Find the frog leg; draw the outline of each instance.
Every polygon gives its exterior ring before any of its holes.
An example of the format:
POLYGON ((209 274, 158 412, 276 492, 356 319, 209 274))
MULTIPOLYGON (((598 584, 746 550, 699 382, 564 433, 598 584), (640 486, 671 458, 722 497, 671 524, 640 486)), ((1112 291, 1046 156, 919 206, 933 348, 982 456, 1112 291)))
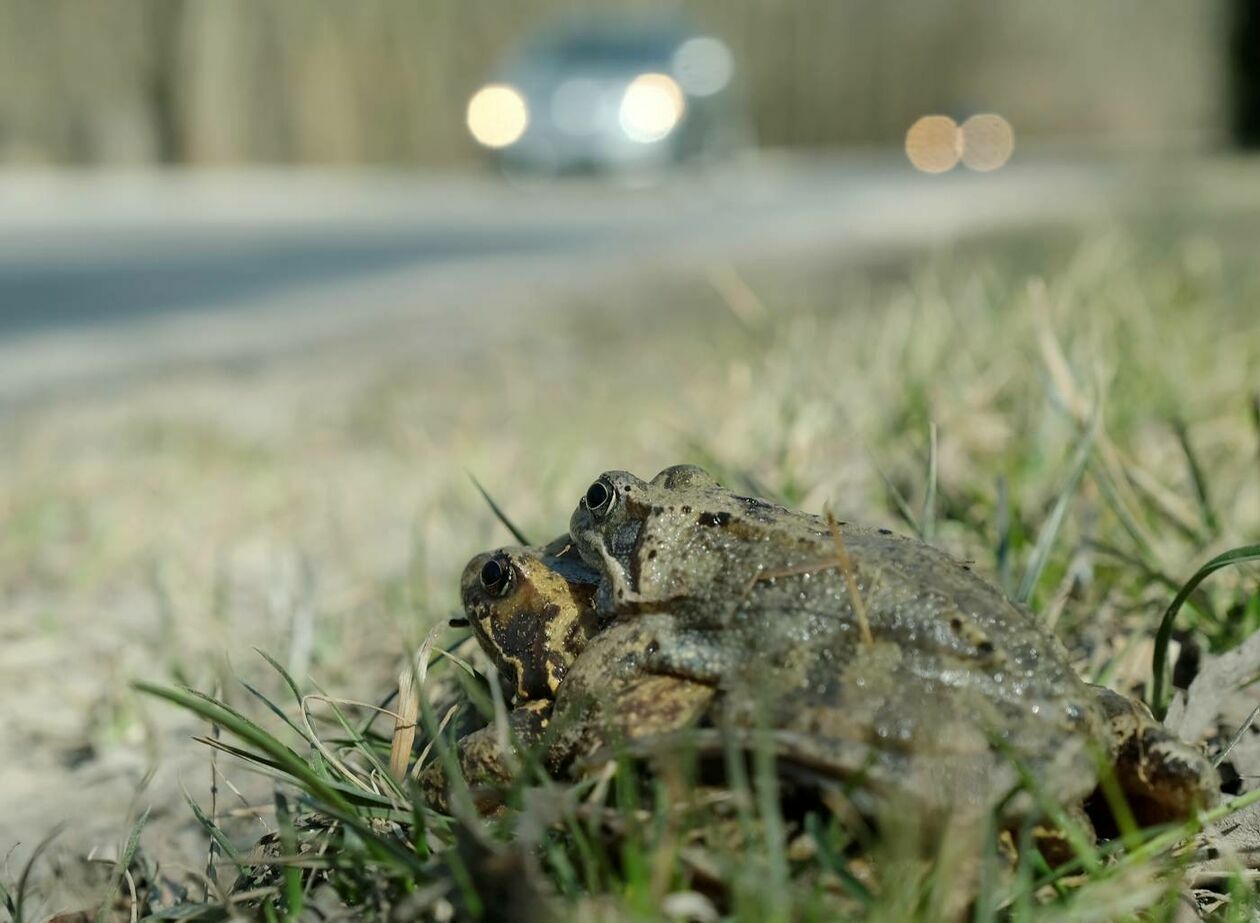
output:
POLYGON ((549 734, 550 745, 546 757, 550 769, 563 771, 575 761, 612 747, 692 726, 706 713, 716 693, 715 685, 698 682, 655 667, 651 662, 656 652, 672 649, 677 643, 672 615, 648 614, 618 620, 593 638, 558 688, 549 734))
POLYGON ((737 666, 741 660, 739 646, 722 642, 723 635, 717 631, 681 628, 669 614, 659 613, 654 620, 653 640, 646 650, 644 671, 650 674, 675 678, 709 686, 718 686, 737 666))
POLYGON ((558 700, 555 739, 548 753, 548 764, 564 768, 573 767, 576 761, 578 773, 603 763, 617 752, 633 753, 638 742, 653 740, 694 726, 708 710, 716 693, 714 687, 670 676, 643 674, 618 687, 615 703, 593 703, 588 699, 558 700))
POLYGON ((1149 825, 1186 819, 1197 809, 1211 807, 1219 798, 1220 781, 1216 770, 1202 752, 1178 739, 1154 718, 1142 704, 1101 686, 1091 686, 1108 725, 1110 753, 1116 781, 1140 825, 1149 825))
MULTIPOLYGON (((1051 868, 1055 868, 1077 857, 1076 846, 1068 831, 1057 825, 1051 819, 1042 817, 1038 819, 1030 831, 1032 843, 1041 854, 1051 868)), ((1073 803, 1061 806, 1064 819, 1075 828, 1076 838, 1085 845, 1094 845, 1097 840, 1097 835, 1090 817, 1081 803, 1073 803)))
MULTIPOLYGON (((465 735, 457 742, 454 754, 465 783, 473 795, 474 804, 480 813, 488 813, 500 804, 499 790, 509 785, 518 773, 520 764, 519 751, 537 746, 544 736, 553 706, 552 700, 541 699, 524 702, 507 714, 506 729, 495 723, 465 735)), ((422 796, 430 807, 442 811, 450 810, 452 787, 443 760, 436 759, 422 771, 419 779, 422 796)))

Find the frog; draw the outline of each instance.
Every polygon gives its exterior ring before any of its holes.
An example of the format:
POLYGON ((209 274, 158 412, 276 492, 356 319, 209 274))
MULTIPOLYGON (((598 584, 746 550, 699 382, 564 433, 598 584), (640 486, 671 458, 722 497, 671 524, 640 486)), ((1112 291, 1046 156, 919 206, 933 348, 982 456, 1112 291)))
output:
POLYGON ((914 802, 923 818, 999 813, 1007 823, 1035 815, 1049 801, 1080 807, 1110 773, 1144 825, 1179 820, 1219 799, 1219 778, 1207 758, 1166 731, 1139 702, 1084 681, 1074 672, 1062 643, 1034 616, 962 562, 918 539, 803 512, 728 490, 700 467, 679 464, 646 482, 625 471, 607 471, 590 484, 571 517, 569 533, 580 557, 601 576, 594 600, 597 618, 613 624, 642 623, 653 636, 640 667, 646 673, 711 687, 707 729, 687 734, 688 746, 719 748, 733 737, 763 742, 781 763, 824 780, 848 780, 857 809, 868 814, 884 804, 914 802))
MULTIPOLYGON (((455 744, 455 758, 481 812, 490 813, 501 809, 500 794, 515 778, 526 751, 538 756, 549 773, 561 777, 577 760, 629 740, 665 734, 697 722, 716 692, 710 686, 647 672, 643 666, 657 640, 669 627, 649 619, 611 625, 597 616, 594 600, 599 575, 583 562, 566 533, 544 546, 507 546, 474 556, 465 567, 461 579, 462 625, 466 624, 500 680, 508 708, 503 728, 497 722, 464 734, 455 744)), ((451 805, 446 767, 435 761, 421 773, 421 792, 432 808, 448 809, 451 805)))
POLYGON ((593 599, 600 575, 581 559, 567 533, 540 547, 508 546, 474 556, 464 568, 460 582, 461 603, 467 625, 504 684, 504 690, 514 704, 553 698, 569 667, 599 628, 593 599))

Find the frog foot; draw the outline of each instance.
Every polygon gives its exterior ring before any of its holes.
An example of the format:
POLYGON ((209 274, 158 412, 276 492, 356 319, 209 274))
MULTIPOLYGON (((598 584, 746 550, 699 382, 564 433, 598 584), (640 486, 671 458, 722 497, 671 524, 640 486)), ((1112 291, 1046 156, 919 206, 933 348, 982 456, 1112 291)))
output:
MULTIPOLYGON (((508 712, 506 730, 495 723, 465 735, 457 742, 454 755, 465 784, 479 814, 491 813, 502 804, 501 791, 513 782, 520 769, 519 750, 538 746, 544 737, 553 705, 552 700, 531 700, 508 712)), ((419 781, 422 797, 431 808, 444 812, 450 812, 455 792, 443 759, 436 759, 420 773, 419 781)))
POLYGON ((739 651, 728 644, 722 644, 717 633, 702 630, 682 629, 666 624, 655 630, 653 641, 647 646, 644 668, 647 673, 676 678, 707 686, 718 686, 724 678, 729 677, 740 660, 739 651))
POLYGON ((1113 769, 1115 778, 1137 821, 1144 826, 1184 820, 1192 816, 1195 810, 1211 807, 1219 800, 1220 779, 1216 770, 1200 751, 1176 738, 1170 731, 1156 721, 1143 704, 1101 686, 1093 686, 1108 726, 1113 769))

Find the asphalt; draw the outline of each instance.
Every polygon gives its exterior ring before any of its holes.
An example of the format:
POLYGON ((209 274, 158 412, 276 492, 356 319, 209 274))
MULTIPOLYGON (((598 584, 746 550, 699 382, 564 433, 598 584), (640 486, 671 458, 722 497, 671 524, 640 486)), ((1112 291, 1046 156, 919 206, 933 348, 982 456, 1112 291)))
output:
POLYGON ((0 398, 15 398, 183 361, 230 361, 311 348, 322 342, 407 325, 438 355, 456 341, 467 348, 496 314, 545 301, 545 293, 606 286, 611 278, 675 267, 808 253, 854 259, 879 248, 953 238, 1009 225, 1077 218, 1093 212, 1118 179, 1104 167, 1051 162, 1014 164, 994 174, 921 175, 896 156, 806 160, 765 156, 707 172, 680 173, 640 185, 590 179, 520 185, 484 174, 275 170, 78 172, 38 171, 0 173, 0 398))

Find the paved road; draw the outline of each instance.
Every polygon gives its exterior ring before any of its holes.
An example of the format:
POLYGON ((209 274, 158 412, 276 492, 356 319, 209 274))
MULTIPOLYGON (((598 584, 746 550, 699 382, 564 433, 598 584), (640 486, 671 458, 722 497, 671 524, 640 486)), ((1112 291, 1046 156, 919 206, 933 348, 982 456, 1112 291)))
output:
POLYGON ((0 397, 14 397, 93 377, 186 360, 222 360, 303 346, 388 323, 412 322, 439 351, 446 339, 475 340, 479 324, 519 293, 597 284, 611 272, 813 251, 851 256, 892 243, 911 243, 1022 222, 1078 216, 1097 206, 1100 189, 1115 183, 1105 170, 1080 166, 1014 165, 994 175, 921 176, 897 159, 828 162, 767 158, 707 174, 681 176, 641 189, 591 181, 511 187, 491 177, 289 171, 174 173, 0 173, 0 397))
POLYGON ((390 271, 397 268, 492 258, 503 254, 566 251, 572 254, 592 245, 598 234, 582 235, 563 229, 533 231, 487 227, 369 229, 352 235, 333 230, 321 233, 300 232, 258 235, 245 228, 227 235, 184 229, 156 241, 126 230, 110 232, 128 239, 130 246, 102 260, 91 253, 89 240, 78 253, 61 254, 56 260, 35 259, 0 266, 0 337, 85 325, 126 323, 154 315, 238 306, 260 296, 390 271), (159 245, 169 252, 154 252, 159 245))

